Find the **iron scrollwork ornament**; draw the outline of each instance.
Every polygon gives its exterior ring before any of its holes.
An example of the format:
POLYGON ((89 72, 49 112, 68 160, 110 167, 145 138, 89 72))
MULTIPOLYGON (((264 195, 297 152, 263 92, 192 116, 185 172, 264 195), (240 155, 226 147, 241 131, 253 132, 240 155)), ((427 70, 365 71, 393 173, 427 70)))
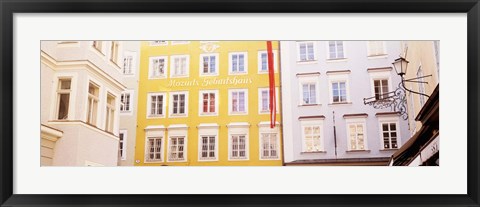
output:
POLYGON ((379 94, 373 97, 368 98, 364 98, 364 103, 365 105, 369 105, 376 109, 380 109, 391 108, 391 111, 398 112, 401 117, 405 120, 409 119, 408 118, 408 113, 406 105, 406 91, 404 87, 402 82, 398 83, 398 88, 394 91, 382 94, 379 94))

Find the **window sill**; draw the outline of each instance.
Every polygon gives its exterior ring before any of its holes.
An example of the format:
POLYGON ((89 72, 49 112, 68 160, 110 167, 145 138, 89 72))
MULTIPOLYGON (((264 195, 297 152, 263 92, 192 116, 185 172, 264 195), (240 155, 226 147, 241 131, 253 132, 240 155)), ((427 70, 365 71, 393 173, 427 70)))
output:
POLYGON ((399 148, 395 148, 393 149, 381 149, 378 151, 388 151, 386 152, 391 151, 397 151, 398 149, 399 148))
POLYGON ((351 102, 341 102, 337 103, 333 103, 327 104, 331 106, 336 105, 350 105, 353 103, 351 102))
POLYGON ((200 73, 200 75, 198 76, 203 77, 218 76, 220 75, 217 73, 200 73))
POLYGON ((327 59, 326 62, 329 63, 340 62, 344 62, 348 61, 348 58, 330 58, 332 59, 327 59))
POLYGON ((199 116, 218 116, 218 113, 200 113, 199 116))
POLYGON ((152 160, 151 161, 147 161, 143 162, 146 164, 153 163, 151 164, 160 163, 165 163, 161 160, 152 160))
POLYGON ((327 153, 327 151, 325 151, 321 150, 323 151, 319 151, 305 152, 300 152, 300 154, 314 154, 323 153, 327 153))
POLYGON ((132 73, 123 73, 124 76, 134 76, 136 74, 132 73))
POLYGON ((229 115, 248 115, 248 113, 246 112, 230 112, 229 115))
POLYGON ((318 64, 318 61, 316 60, 306 60, 304 61, 297 61, 297 64, 301 64, 299 65, 306 64, 318 64))
POLYGON ((229 75, 248 75, 248 73, 246 72, 231 72, 230 70, 229 75))
POLYGON ((366 152, 370 152, 370 150, 348 150, 345 152, 350 153, 359 153, 366 152))
POLYGON ((110 59, 110 63, 116 68, 120 70, 121 69, 119 65, 114 61, 110 59))
POLYGON ((321 106, 321 104, 302 104, 297 106, 302 107, 318 106, 321 106))
POLYGON ((173 75, 169 77, 171 78, 187 78, 190 76, 186 74, 184 75, 173 75))
POLYGON ((166 76, 153 76, 155 77, 151 77, 147 78, 150 80, 157 79, 166 79, 166 76))
POLYGON ((147 119, 154 119, 161 118, 165 118, 165 116, 163 115, 149 115, 148 114, 147 119))
POLYGON ((198 162, 218 162, 218 159, 202 159, 204 160, 200 159, 199 158, 198 162))
POLYGON ((249 161, 249 159, 247 158, 229 158, 228 161, 235 161, 233 162, 238 161, 249 161))
POLYGON ((188 117, 187 114, 170 114, 170 116, 168 117, 173 118, 181 118, 188 117))
POLYGON ((368 55, 367 58, 370 59, 377 59, 386 58, 389 56, 386 54, 380 54, 376 55, 368 55))

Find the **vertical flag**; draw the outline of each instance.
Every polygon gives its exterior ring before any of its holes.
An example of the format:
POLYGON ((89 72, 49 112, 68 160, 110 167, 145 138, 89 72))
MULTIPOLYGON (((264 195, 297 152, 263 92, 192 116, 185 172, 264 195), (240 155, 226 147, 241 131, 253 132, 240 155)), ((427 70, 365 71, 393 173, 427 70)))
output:
POLYGON ((273 128, 275 127, 276 117, 276 96, 275 87, 274 66, 274 60, 271 41, 267 41, 267 60, 268 64, 269 82, 269 99, 270 107, 269 105, 270 113, 270 127, 273 128))

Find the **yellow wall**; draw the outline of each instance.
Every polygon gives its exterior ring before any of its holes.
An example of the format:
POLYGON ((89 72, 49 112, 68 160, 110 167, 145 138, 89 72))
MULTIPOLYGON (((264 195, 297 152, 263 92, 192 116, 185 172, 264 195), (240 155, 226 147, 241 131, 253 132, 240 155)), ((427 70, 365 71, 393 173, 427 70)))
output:
MULTIPOLYGON (((187 44, 173 45, 169 41, 167 46, 150 46, 150 42, 141 42, 139 87, 138 96, 138 121, 136 141, 135 160, 140 161, 134 165, 147 165, 151 166, 166 165, 192 165, 196 166, 207 165, 258 165, 262 166, 273 165, 282 165, 282 147, 281 127, 278 127, 279 144, 278 148, 279 158, 275 160, 259 160, 259 122, 269 122, 269 114, 258 114, 258 88, 268 87, 269 81, 267 73, 258 74, 258 51, 266 51, 266 41, 220 41, 207 44, 220 46, 213 53, 219 53, 219 75, 212 77, 199 77, 200 54, 207 54, 200 48, 204 43, 197 41, 191 41, 187 44), (167 162, 168 136, 169 130, 165 131, 163 157, 163 163, 145 163, 145 144, 146 134, 144 129, 148 126, 161 125, 167 127, 173 124, 188 124, 187 162, 167 162), (168 112, 171 105, 167 104, 165 112, 166 118, 147 119, 147 92, 165 92, 169 104, 169 91, 181 91, 188 91, 188 118, 170 118, 168 112), (250 123, 249 132, 249 160, 243 161, 228 161, 228 129, 226 125, 233 122, 246 122, 250 123), (202 123, 217 123, 219 127, 219 148, 218 161, 198 161, 198 131, 197 126, 202 123), (228 115, 228 89, 235 88, 248 89, 248 115, 228 115), (219 89, 219 97, 215 99, 219 101, 218 116, 199 116, 199 90, 208 90, 211 89, 219 89), (228 52, 248 52, 248 75, 228 75, 229 57, 228 52), (149 62, 150 56, 168 56, 167 79, 148 80, 149 62), (169 78, 171 61, 170 55, 189 55, 189 78, 169 78), (235 76, 239 79, 246 78, 251 79, 251 83, 244 83, 236 85, 216 85, 202 86, 203 79, 219 79, 234 78, 235 76), (171 80, 182 81, 193 81, 195 78, 200 85, 172 87, 167 86, 171 80)), ((279 66, 275 76, 277 90, 280 91, 279 66)), ((273 42, 273 47, 279 58, 278 42, 273 42)), ((281 104, 277 103, 277 112, 281 111, 281 104)), ((277 122, 281 121, 280 113, 277 113, 277 122)), ((281 62, 277 59, 277 64, 281 62)))

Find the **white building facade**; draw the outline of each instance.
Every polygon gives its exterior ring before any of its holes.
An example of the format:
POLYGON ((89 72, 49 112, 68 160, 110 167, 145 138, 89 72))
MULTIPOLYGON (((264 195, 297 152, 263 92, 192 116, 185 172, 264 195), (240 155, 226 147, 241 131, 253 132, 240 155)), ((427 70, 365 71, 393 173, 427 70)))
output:
POLYGON ((392 67, 392 63, 399 55, 401 51, 401 43, 396 41, 280 41, 281 59, 282 106, 284 137, 283 143, 284 147, 285 165, 387 165, 391 155, 401 147, 409 137, 408 124, 400 115, 389 108, 383 109, 376 109, 369 105, 364 105, 364 98, 375 97, 374 99, 382 99, 397 88, 400 78, 392 67))
POLYGON ((140 52, 140 41, 123 41, 123 59, 122 72, 123 76, 122 83, 127 87, 122 93, 120 97, 120 118, 119 141, 119 154, 118 166, 134 166, 135 141, 136 137, 137 115, 138 99, 139 76, 140 60, 139 62, 140 52))
POLYGON ((123 50, 124 50, 123 42, 117 41, 41 41, 41 146, 41 166, 117 166, 118 160, 121 94, 126 90, 126 86, 122 83, 123 50))

